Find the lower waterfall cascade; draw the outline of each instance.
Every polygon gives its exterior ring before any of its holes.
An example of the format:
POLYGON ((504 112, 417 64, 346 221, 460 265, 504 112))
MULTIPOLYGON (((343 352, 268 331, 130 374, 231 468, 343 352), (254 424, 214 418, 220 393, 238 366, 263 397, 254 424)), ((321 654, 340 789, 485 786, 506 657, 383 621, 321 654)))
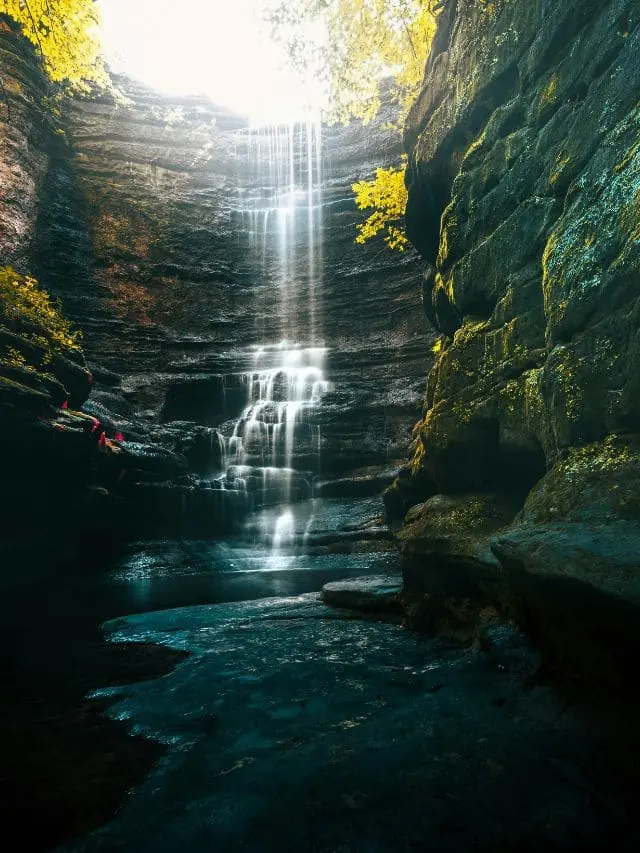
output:
POLYGON ((288 506, 292 501, 312 498, 314 478, 321 473, 321 426, 311 416, 321 403, 322 395, 331 389, 331 384, 325 377, 326 348, 294 346, 283 340, 279 344, 256 348, 252 354, 253 368, 241 377, 247 388, 247 403, 239 418, 233 424, 230 435, 221 437, 224 449, 221 481, 224 487, 243 494, 246 509, 257 510, 276 504, 285 507, 276 519, 266 515, 259 528, 259 539, 277 555, 285 545, 293 543, 293 520, 288 506))

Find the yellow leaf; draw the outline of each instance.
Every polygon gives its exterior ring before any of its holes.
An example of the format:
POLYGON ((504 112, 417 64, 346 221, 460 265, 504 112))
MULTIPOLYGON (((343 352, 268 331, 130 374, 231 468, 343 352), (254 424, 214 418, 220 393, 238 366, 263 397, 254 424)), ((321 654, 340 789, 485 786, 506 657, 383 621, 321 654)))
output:
POLYGON ((364 222, 357 226, 358 232, 355 242, 361 245, 384 231, 384 239, 388 247, 403 252, 408 244, 403 222, 407 201, 407 192, 405 184, 406 161, 400 168, 390 167, 386 169, 378 168, 374 180, 356 182, 352 186, 357 207, 362 210, 373 209, 373 211, 364 222))

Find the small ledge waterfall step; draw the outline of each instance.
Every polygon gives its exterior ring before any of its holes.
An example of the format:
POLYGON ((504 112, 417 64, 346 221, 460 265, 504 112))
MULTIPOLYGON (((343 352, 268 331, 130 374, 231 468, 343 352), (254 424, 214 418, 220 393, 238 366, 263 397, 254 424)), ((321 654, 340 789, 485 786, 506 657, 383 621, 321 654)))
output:
POLYGON ((313 484, 321 470, 322 437, 319 423, 314 423, 312 415, 331 385, 325 377, 326 348, 318 346, 304 346, 282 341, 278 344, 258 347, 248 357, 251 367, 243 376, 247 391, 247 403, 239 418, 234 422, 231 435, 224 439, 222 488, 243 493, 245 508, 255 510, 276 505, 282 506, 280 515, 273 517, 269 514, 247 519, 244 526, 247 535, 257 535, 257 541, 271 548, 269 567, 276 567, 284 553, 296 545, 294 522, 290 507, 295 502, 313 497, 313 484))

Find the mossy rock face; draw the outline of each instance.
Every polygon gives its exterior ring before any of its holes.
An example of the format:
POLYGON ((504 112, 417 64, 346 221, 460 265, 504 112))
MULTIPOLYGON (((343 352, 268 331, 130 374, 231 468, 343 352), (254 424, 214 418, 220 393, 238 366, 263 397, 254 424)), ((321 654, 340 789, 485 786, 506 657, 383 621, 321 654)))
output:
POLYGON ((527 592, 513 598, 513 611, 541 632, 543 600, 553 609, 553 585, 580 584, 607 602, 636 606, 640 473, 636 437, 640 432, 640 64, 640 8, 635 0, 511 0, 489 4, 460 2, 447 7, 405 135, 408 152, 407 231, 426 262, 423 298, 428 317, 442 334, 427 387, 424 415, 416 427, 409 478, 398 482, 395 492, 423 506, 408 516, 398 536, 406 553, 426 548, 430 556, 406 577, 420 591, 428 575, 460 562, 468 569, 478 528, 478 518, 459 512, 469 494, 511 500, 518 521, 489 537, 508 581, 527 592), (427 510, 434 491, 453 496, 441 516, 427 510))
POLYGON ((399 476, 395 480, 383 493, 383 499, 386 515, 389 520, 397 524, 402 520, 409 509, 418 501, 426 496, 434 494, 436 490, 435 485, 424 467, 414 471, 408 466, 400 470, 399 476))
POLYGON ((46 391, 5 376, 0 376, 0 403, 6 416, 11 408, 18 413, 23 412, 35 415, 47 413, 50 409, 50 397, 46 391))
POLYGON ((54 406, 65 402, 78 409, 87 398, 91 390, 92 378, 86 367, 80 343, 80 333, 72 330, 71 325, 61 313, 61 306, 52 300, 34 279, 19 274, 9 267, 2 267, 0 271, 0 374, 9 377, 18 375, 23 382, 50 393, 54 406), (64 395, 59 391, 62 385, 64 395))
POLYGON ((509 591, 507 609, 543 647, 549 659, 570 672, 624 682, 640 648, 640 633, 637 608, 640 604, 640 445, 637 439, 610 436, 603 441, 565 451, 548 474, 532 490, 515 524, 491 537, 491 548, 500 562, 509 591))
MULTIPOLYGON (((419 425, 411 471, 416 485, 412 496, 420 500, 419 476, 447 494, 474 491, 526 493, 565 450, 640 428, 640 298, 636 287, 640 276, 640 147, 637 140, 640 81, 640 11, 633 0, 607 0, 601 3, 572 0, 551 6, 540 0, 512 0, 493 4, 460 4, 444 13, 419 99, 411 113, 405 139, 409 149, 408 231, 428 264, 424 297, 431 321, 438 324, 445 318, 435 310, 437 294, 443 294, 458 319, 455 327, 447 324, 429 380, 425 414, 419 425)), ((399 491, 412 492, 404 482, 399 491)))
POLYGON ((519 503, 499 495, 473 493, 461 495, 436 495, 410 509, 401 528, 396 535, 402 556, 405 593, 403 597, 407 624, 411 629, 436 635, 451 642, 466 644, 483 641, 484 629, 497 619, 506 598, 498 562, 490 547, 491 536, 510 523, 518 511, 519 503))
POLYGON ((555 576, 585 581, 598 589, 640 605, 640 458, 640 442, 637 438, 609 436, 604 441, 566 451, 551 470, 532 490, 516 523, 492 539, 492 550, 506 566, 518 567, 534 575, 555 576))
POLYGON ((68 393, 66 388, 56 379, 53 376, 39 373, 28 367, 4 362, 0 362, 0 371, 3 379, 9 379, 32 388, 48 395, 52 403, 57 406, 63 404, 68 398, 68 393))
MULTIPOLYGON (((4 476, 1 491, 3 538, 22 537, 27 541, 42 535, 51 536, 52 542, 66 530, 93 529, 99 519, 89 516, 88 490, 103 479, 104 470, 110 467, 110 457, 118 448, 108 445, 96 419, 77 410, 87 398, 92 384, 78 340, 56 305, 32 280, 5 268, 0 271, 0 442, 2 446, 4 476)), ((116 470, 111 479, 116 480, 120 473, 116 470)))
POLYGON ((536 486, 529 495, 523 509, 521 518, 523 523, 537 524, 561 521, 597 525, 621 520, 640 523, 640 438, 627 437, 623 438, 611 435, 601 442, 567 450, 552 469, 536 486))
POLYGON ((397 539, 402 553, 407 556, 419 555, 445 557, 449 555, 474 559, 496 565, 496 561, 488 546, 490 536, 511 522, 520 506, 499 495, 480 493, 450 496, 439 494, 414 507, 407 513, 403 526, 397 533, 397 539))

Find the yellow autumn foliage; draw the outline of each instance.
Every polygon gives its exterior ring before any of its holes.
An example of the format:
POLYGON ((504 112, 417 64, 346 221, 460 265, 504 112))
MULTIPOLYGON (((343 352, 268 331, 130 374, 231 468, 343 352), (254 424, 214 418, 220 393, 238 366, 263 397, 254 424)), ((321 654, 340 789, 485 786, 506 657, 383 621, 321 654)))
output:
POLYGON ((380 80, 393 78, 398 106, 397 122, 402 122, 420 87, 428 54, 435 31, 437 12, 433 0, 274 0, 267 16, 276 37, 283 42, 294 65, 307 71, 314 68, 326 80, 329 96, 329 120, 344 122, 356 117, 366 123, 376 116, 381 103, 380 80))
MULTIPOLYGON (((60 303, 56 300, 52 300, 46 291, 42 289, 33 277, 20 275, 10 267, 2 267, 0 271, 0 325, 44 348, 47 354, 73 354, 79 352, 81 332, 72 330, 71 323, 62 315, 60 303)), ((4 358, 12 356, 10 352, 4 358)))
MULTIPOLYGON (((381 80, 392 78, 392 96, 396 102, 395 127, 402 124, 419 91, 442 3, 431 0, 274 0, 268 16, 276 35, 285 45, 294 65, 307 71, 315 67, 326 81, 329 95, 329 120, 345 122, 355 118, 366 123, 376 116, 381 105, 381 80)), ((358 209, 373 211, 358 227, 357 243, 362 244, 382 233, 388 248, 404 251, 408 244, 403 223, 407 200, 404 163, 400 168, 377 169, 375 178, 355 183, 352 187, 358 209)))
POLYGON ((52 81, 65 83, 76 90, 85 90, 91 82, 108 87, 108 77, 101 58, 98 29, 99 19, 98 11, 93 0, 0 0, 0 13, 7 15, 19 24, 24 35, 36 48, 42 57, 46 73, 52 81))
POLYGON ((359 232, 355 242, 361 245, 382 232, 389 248, 404 251, 408 244, 403 222, 407 201, 407 192, 405 184, 405 175, 406 163, 399 168, 390 167, 386 169, 378 168, 374 180, 356 182, 352 186, 357 207, 363 210, 374 209, 364 222, 357 226, 359 232))

